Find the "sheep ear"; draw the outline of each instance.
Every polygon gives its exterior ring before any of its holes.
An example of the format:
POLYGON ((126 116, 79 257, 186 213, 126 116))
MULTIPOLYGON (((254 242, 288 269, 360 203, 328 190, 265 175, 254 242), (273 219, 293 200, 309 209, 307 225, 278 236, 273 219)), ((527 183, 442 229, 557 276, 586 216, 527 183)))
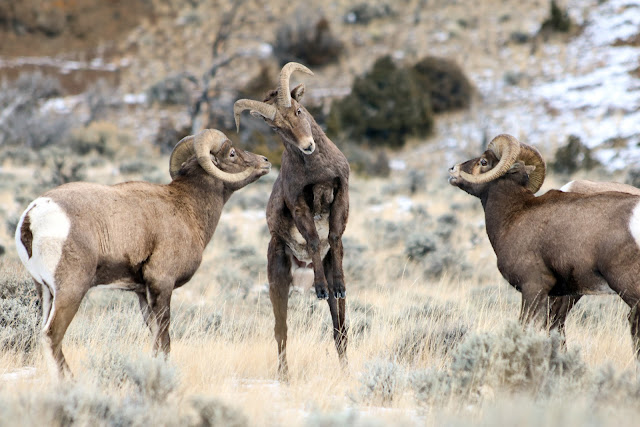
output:
POLYGON ((297 101, 300 102, 304 94, 305 90, 305 87, 302 83, 298 85, 291 91, 291 97, 297 101))
POLYGON ((520 171, 524 165, 520 162, 515 162, 510 168, 507 173, 515 173, 520 171))
POLYGON ((534 165, 525 165, 525 171, 527 175, 530 175, 536 168, 536 166, 534 165))

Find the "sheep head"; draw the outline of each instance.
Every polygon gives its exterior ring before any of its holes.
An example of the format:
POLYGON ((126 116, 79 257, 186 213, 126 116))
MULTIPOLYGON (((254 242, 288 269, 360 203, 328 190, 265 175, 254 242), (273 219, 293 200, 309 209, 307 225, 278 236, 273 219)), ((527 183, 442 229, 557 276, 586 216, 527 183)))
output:
POLYGON ((205 129, 197 134, 185 137, 177 143, 170 157, 170 174, 173 180, 184 170, 183 166, 192 158, 209 174, 225 183, 240 187, 256 180, 270 171, 271 165, 266 157, 234 148, 230 140, 220 131, 213 129, 205 129))
POLYGON ((312 135, 311 126, 313 119, 306 109, 300 104, 305 88, 303 83, 290 90, 289 85, 290 76, 296 70, 310 75, 314 75, 306 66, 291 61, 283 67, 280 74, 279 84, 277 90, 270 92, 264 101, 241 99, 234 103, 234 114, 237 128, 239 131, 240 116, 243 111, 248 109, 253 116, 264 118, 268 125, 281 136, 285 144, 289 144, 298 149, 305 155, 310 155, 315 151, 316 145, 312 135))
POLYGON ((503 177, 513 180, 533 193, 537 192, 544 181, 546 168, 544 161, 539 153, 534 147, 521 143, 513 136, 502 134, 494 138, 488 145, 487 149, 481 156, 456 165, 449 169, 449 183, 460 188, 469 193, 477 196, 482 193, 489 183, 503 177))

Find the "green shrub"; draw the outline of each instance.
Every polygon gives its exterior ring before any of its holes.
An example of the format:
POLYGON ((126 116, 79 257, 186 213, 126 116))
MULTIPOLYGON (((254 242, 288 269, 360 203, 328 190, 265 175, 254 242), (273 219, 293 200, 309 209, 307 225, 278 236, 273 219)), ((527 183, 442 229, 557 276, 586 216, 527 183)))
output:
POLYGON ((403 146, 407 138, 413 136, 424 136, 431 133, 433 126, 433 113, 429 97, 421 93, 410 70, 396 66, 391 57, 385 56, 377 60, 370 71, 364 75, 355 79, 351 93, 344 98, 333 103, 327 125, 329 135, 334 137, 339 135, 358 142, 367 142, 372 145, 383 145, 397 148, 403 146))
POLYGON ((569 32, 572 27, 572 22, 570 18, 566 9, 561 9, 558 5, 555 0, 551 0, 550 5, 550 13, 548 17, 544 20, 541 26, 541 31, 565 32, 563 33, 569 32))
POLYGON ((567 144, 557 149, 555 154, 555 158, 551 166, 552 170, 557 173, 572 174, 581 169, 590 170, 601 164, 592 155, 591 149, 584 145, 579 137, 574 135, 570 135, 567 140, 567 144))
POLYGON ((343 43, 332 33, 328 18, 313 12, 308 5, 297 9, 295 13, 282 22, 286 22, 278 29, 274 46, 274 53, 282 65, 291 61, 301 62, 310 66, 320 66, 336 61, 344 50, 343 43))
POLYGON ((454 61, 439 57, 427 56, 415 64, 411 69, 419 91, 424 94, 429 93, 432 108, 434 113, 439 113, 448 111, 468 108, 470 106, 473 94, 473 87, 461 69, 454 61))

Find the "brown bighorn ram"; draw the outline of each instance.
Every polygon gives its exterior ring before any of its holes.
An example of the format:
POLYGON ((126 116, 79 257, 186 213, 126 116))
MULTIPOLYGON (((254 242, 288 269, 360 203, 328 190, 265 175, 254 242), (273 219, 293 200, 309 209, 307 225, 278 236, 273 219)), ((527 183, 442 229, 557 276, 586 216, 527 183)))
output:
POLYGON ((328 300, 333 323, 335 343, 341 362, 346 363, 347 334, 345 322, 345 287, 342 263, 343 255, 342 236, 345 230, 349 208, 348 188, 349 166, 347 159, 325 134, 306 109, 299 103, 305 90, 304 85, 300 84, 290 91, 289 78, 294 71, 299 71, 312 75, 311 71, 301 64, 289 63, 281 69, 279 87, 268 94, 263 102, 243 99, 235 102, 234 109, 235 120, 239 128, 240 113, 248 108, 252 115, 262 118, 282 139, 285 149, 283 154, 280 173, 273 186, 266 213, 271 239, 268 250, 268 273, 271 300, 275 318, 275 337, 278 346, 279 372, 286 377, 288 371, 286 355, 287 326, 286 322, 289 286, 305 281, 306 273, 313 271, 313 281, 317 298, 328 300))
POLYGON ((522 294, 521 322, 537 321, 563 332, 566 315, 582 295, 617 293, 631 308, 629 318, 636 357, 640 357, 640 314, 636 307, 640 301, 640 283, 637 278, 640 274, 640 197, 622 192, 607 192, 584 194, 551 190, 538 198, 533 195, 542 185, 545 175, 545 163, 535 148, 520 143, 510 135, 499 135, 489 145, 487 150, 481 156, 453 166, 449 171, 451 184, 480 199, 484 208, 487 234, 496 254, 499 269, 504 278, 522 294))
POLYGON ((59 375, 70 371, 60 348, 64 335, 87 291, 96 286, 133 291, 137 294, 144 319, 154 335, 154 352, 161 350, 167 354, 170 349, 169 325, 171 292, 188 282, 200 265, 204 249, 213 236, 224 204, 234 192, 269 172, 271 166, 266 158, 234 148, 222 131, 204 130, 196 135, 185 137, 175 147, 170 158, 171 183, 162 185, 145 182, 127 182, 109 186, 83 182, 69 183, 49 191, 31 203, 21 217, 15 235, 19 257, 33 278, 42 303, 43 347, 53 372, 59 375))

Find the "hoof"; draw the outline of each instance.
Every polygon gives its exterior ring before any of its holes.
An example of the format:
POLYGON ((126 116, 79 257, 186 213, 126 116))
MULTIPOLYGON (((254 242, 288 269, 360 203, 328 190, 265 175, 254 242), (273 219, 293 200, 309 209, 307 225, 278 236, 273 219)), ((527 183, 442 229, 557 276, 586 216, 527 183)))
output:
POLYGON ((334 297, 337 299, 345 299, 346 297, 346 291, 342 290, 343 291, 338 291, 334 292, 334 297))
POLYGON ((329 294, 327 290, 322 288, 320 288, 316 290, 317 298, 323 300, 325 300, 329 298, 329 294))

